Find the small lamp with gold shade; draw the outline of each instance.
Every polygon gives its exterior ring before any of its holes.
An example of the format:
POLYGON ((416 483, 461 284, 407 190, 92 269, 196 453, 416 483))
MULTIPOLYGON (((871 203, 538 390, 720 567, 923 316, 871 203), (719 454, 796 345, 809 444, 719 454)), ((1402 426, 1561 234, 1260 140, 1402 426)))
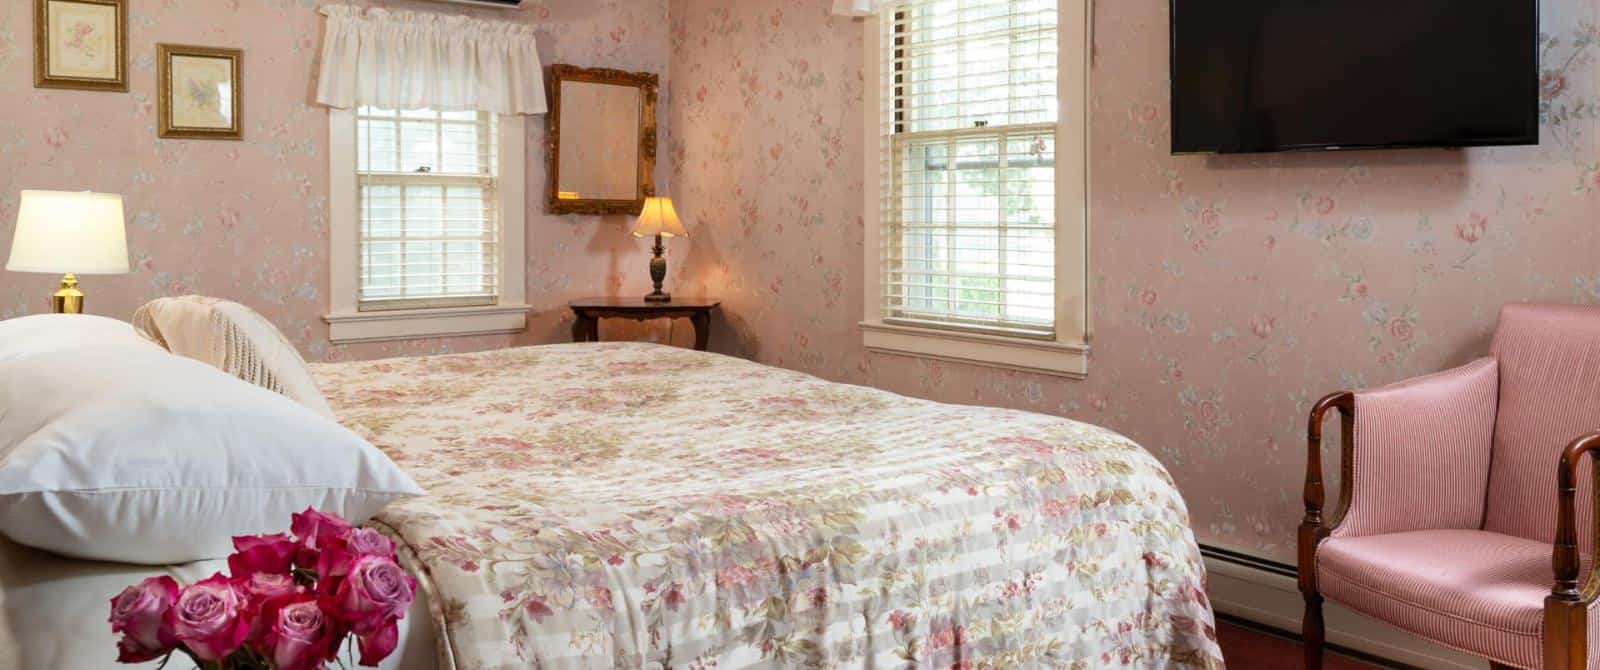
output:
POLYGON ((632 232, 635 237, 644 238, 654 236, 655 244, 653 249, 654 255, 651 261, 651 275, 654 285, 654 292, 644 297, 647 302, 667 303, 671 301, 671 295, 663 290, 667 269, 663 239, 688 235, 676 213, 672 200, 666 197, 648 197, 632 232))
POLYGON ((127 274, 129 266, 122 196, 112 194, 26 190, 21 192, 21 200, 12 247, 6 269, 13 272, 63 274, 60 290, 54 294, 52 303, 55 313, 80 314, 83 310, 84 295, 78 288, 77 274, 94 275, 127 274))

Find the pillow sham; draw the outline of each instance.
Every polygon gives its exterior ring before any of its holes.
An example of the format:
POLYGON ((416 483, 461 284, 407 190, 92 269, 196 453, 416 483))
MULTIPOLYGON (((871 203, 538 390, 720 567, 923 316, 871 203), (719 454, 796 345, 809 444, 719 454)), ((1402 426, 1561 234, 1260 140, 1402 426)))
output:
POLYGON ((31 355, 0 362, 0 512, 0 532, 19 543, 77 558, 158 565, 227 557, 233 536, 281 532, 288 515, 312 507, 361 523, 393 500, 422 494, 416 483, 377 449, 338 424, 281 395, 241 381, 207 365, 148 346, 93 348, 64 355, 31 355))
POLYGON ((240 379, 284 395, 331 419, 336 417, 309 373, 306 363, 297 350, 270 321, 245 305, 217 298, 192 295, 152 300, 134 313, 133 324, 141 334, 174 353, 206 363, 240 379))
POLYGON ((129 323, 105 317, 79 314, 42 314, 0 321, 0 362, 33 355, 54 353, 75 354, 86 350, 111 347, 129 347, 158 350, 139 335, 129 323))

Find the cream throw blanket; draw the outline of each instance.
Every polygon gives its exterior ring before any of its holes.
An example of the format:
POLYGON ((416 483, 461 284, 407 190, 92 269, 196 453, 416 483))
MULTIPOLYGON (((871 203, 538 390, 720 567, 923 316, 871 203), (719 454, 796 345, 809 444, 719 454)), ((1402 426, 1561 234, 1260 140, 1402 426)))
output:
POLYGON ((305 361, 294 347, 269 320, 242 304, 203 296, 184 296, 151 301, 135 312, 132 323, 141 334, 177 354, 204 362, 240 379, 284 395, 331 419, 335 418, 326 400, 310 376, 305 361))

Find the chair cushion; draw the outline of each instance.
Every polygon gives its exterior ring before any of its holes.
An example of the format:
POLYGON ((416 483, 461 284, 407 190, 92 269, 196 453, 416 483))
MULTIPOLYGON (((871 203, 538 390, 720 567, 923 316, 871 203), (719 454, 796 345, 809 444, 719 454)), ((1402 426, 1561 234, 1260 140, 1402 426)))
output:
MULTIPOLYGON (((1484 529, 1550 543, 1554 540, 1556 515, 1556 473, 1560 453, 1571 440, 1600 427, 1600 308, 1556 305, 1508 305, 1503 309, 1492 347, 1500 369, 1500 394, 1484 529)), ((1593 547, 1590 476, 1579 477, 1578 526, 1582 547, 1593 547)))
POLYGON ((1485 357, 1460 368, 1356 393, 1351 505, 1333 534, 1337 537, 1391 533, 1431 529, 1481 529, 1499 384, 1496 360, 1485 357))
POLYGON ((1475 530, 1428 530, 1371 536, 1332 538, 1320 545, 1316 558, 1319 590, 1331 600, 1440 643, 1517 667, 1531 668, 1540 666, 1544 600, 1553 586, 1552 545, 1517 537, 1475 530))

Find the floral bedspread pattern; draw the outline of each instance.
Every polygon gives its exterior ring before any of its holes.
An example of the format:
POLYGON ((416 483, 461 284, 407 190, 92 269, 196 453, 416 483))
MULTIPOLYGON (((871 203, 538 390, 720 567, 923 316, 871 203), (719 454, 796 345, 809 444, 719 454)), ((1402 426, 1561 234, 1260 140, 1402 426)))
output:
POLYGON ((1113 667, 1222 668, 1202 566, 1183 502, 1165 469, 1139 446, 1102 428, 1037 414, 921 401, 711 354, 639 343, 540 346, 469 354, 317 365, 315 374, 341 418, 405 467, 430 494, 388 507, 378 518, 413 548, 432 585, 457 668, 1090 668, 1113 667))

